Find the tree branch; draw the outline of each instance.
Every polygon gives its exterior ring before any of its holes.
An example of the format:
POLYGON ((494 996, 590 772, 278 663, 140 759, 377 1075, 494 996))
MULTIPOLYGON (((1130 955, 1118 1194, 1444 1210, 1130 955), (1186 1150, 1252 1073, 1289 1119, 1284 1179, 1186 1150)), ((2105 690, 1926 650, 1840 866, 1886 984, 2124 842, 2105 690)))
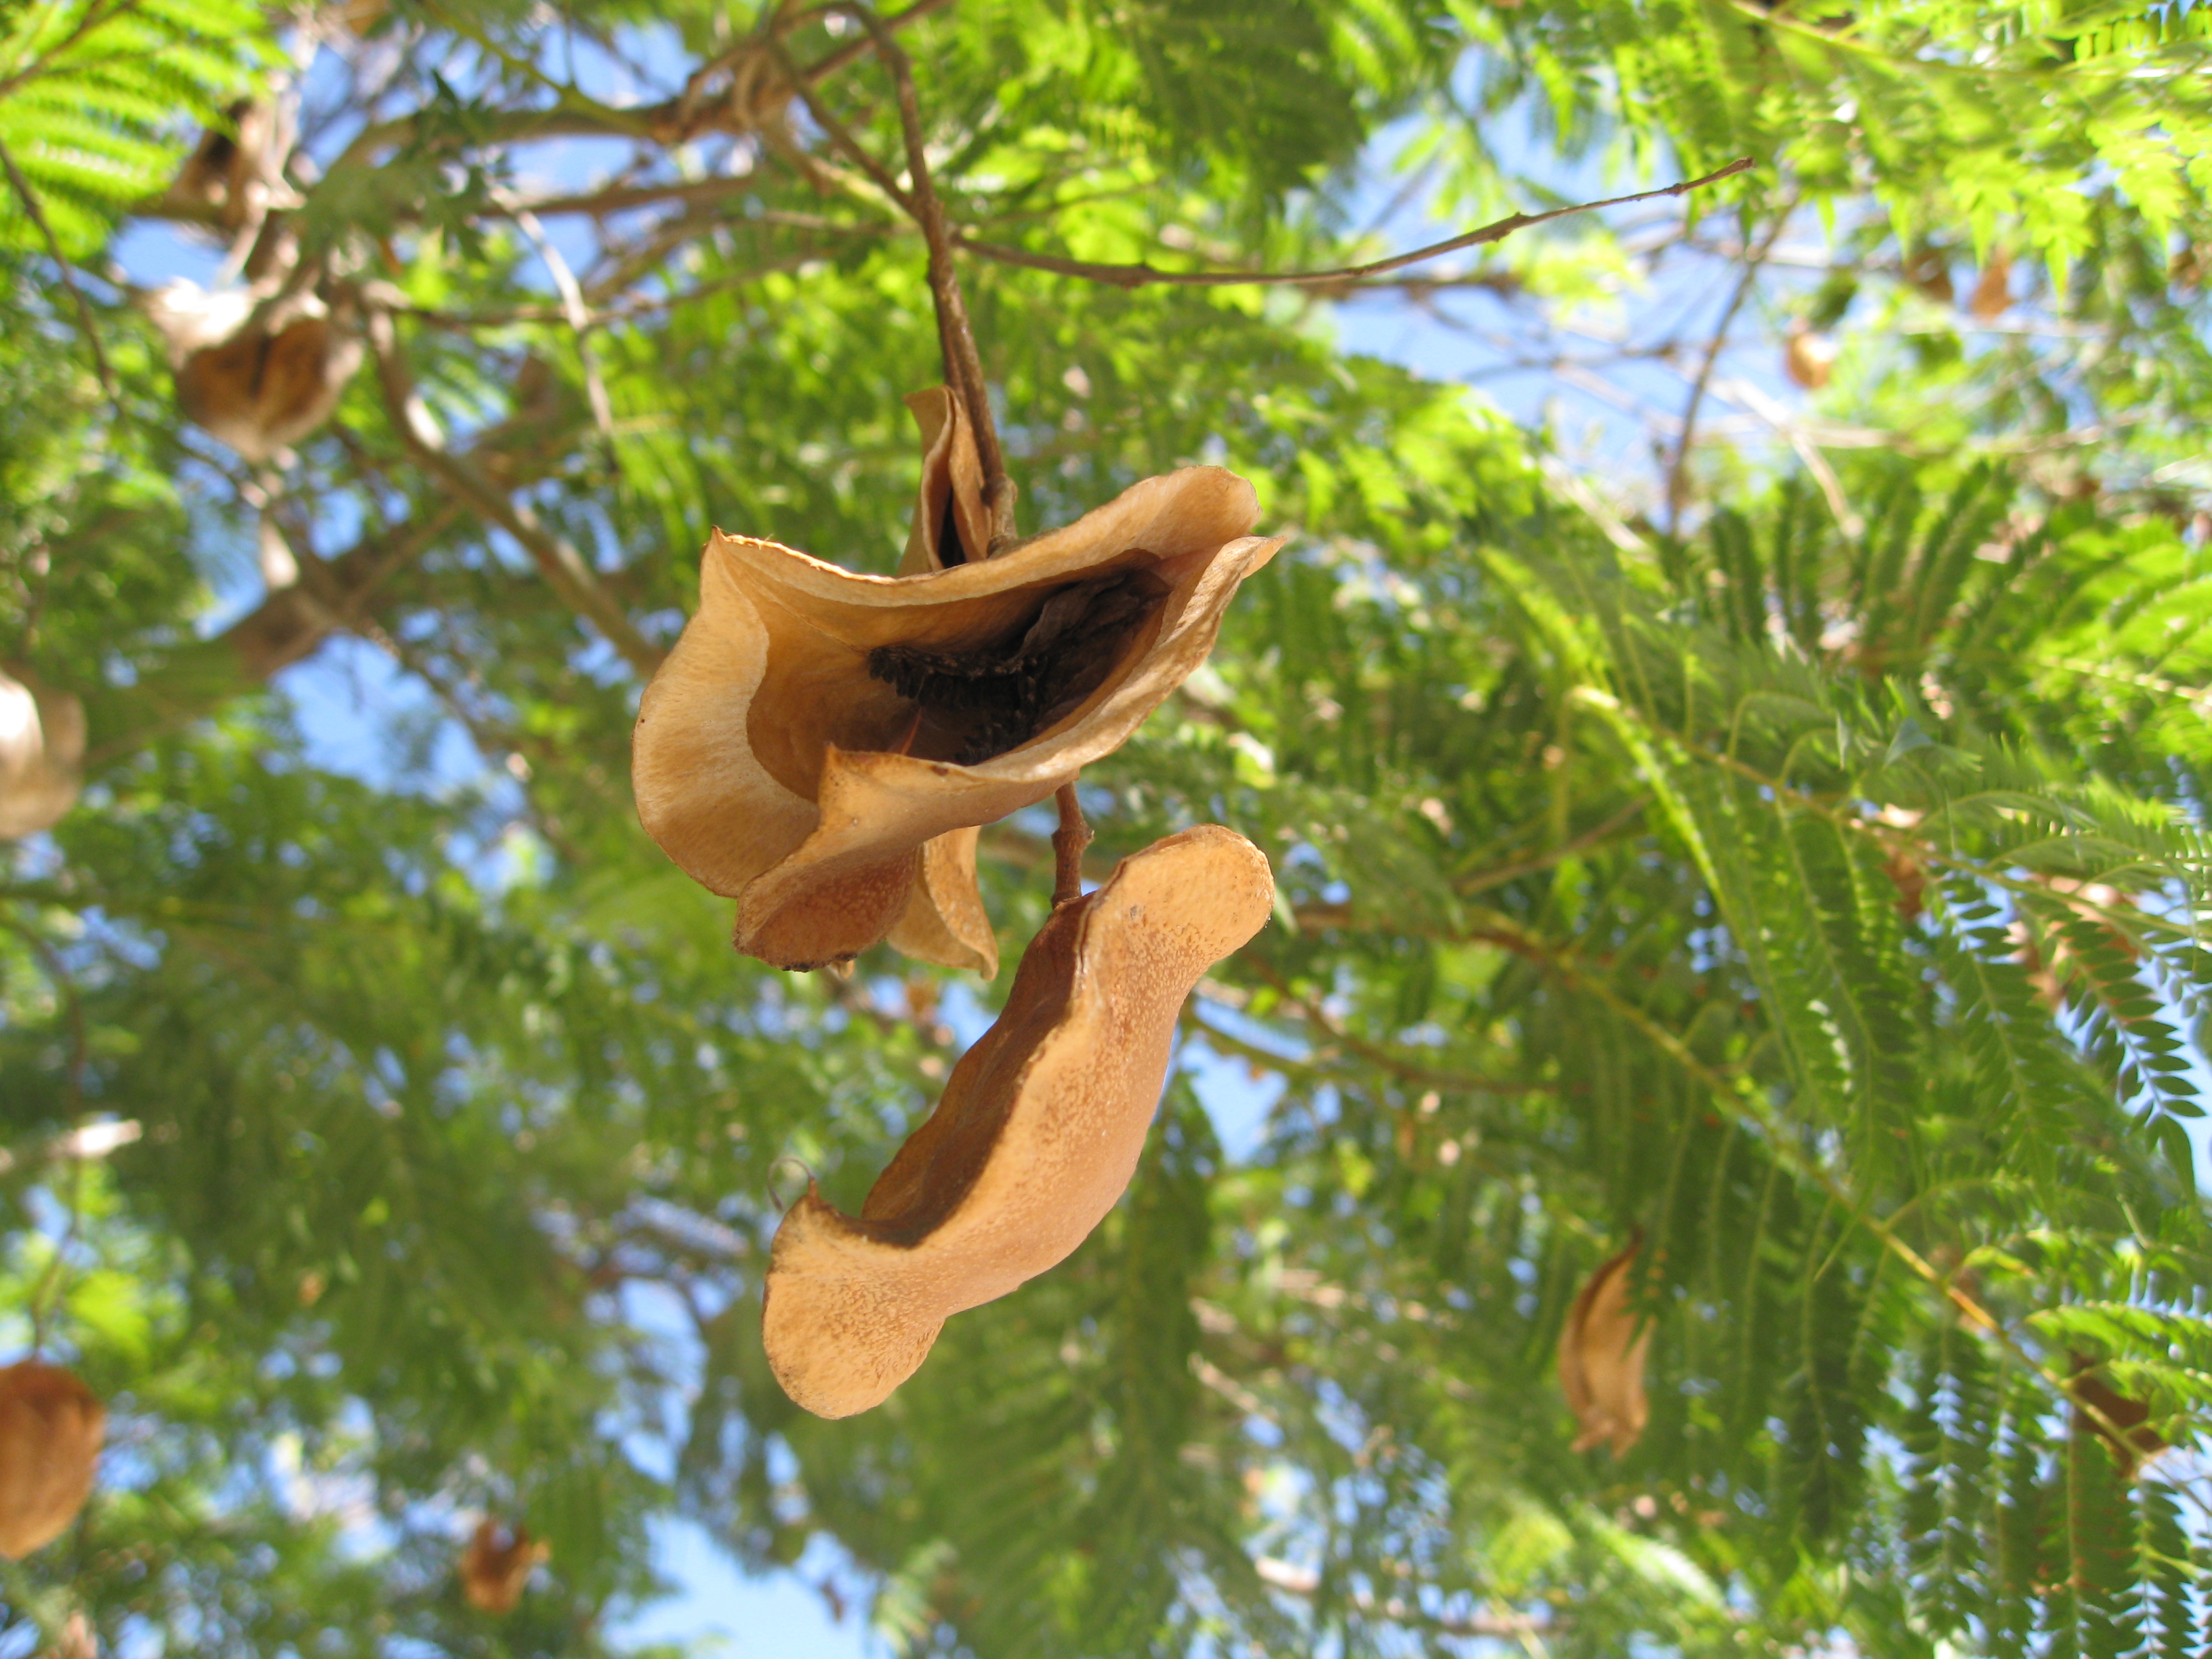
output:
POLYGON ((1360 264, 1304 271, 1170 271, 1145 264, 1103 264, 1041 254, 958 235, 955 238, 965 251, 997 261, 1132 289, 1158 284, 1214 287, 1250 285, 1334 285, 1374 277, 1462 249, 1498 242, 1523 228, 1575 215, 1665 197, 1675 197, 1749 170, 1756 164, 1753 158, 1743 156, 1706 175, 1642 192, 1570 205, 1534 214, 1516 213, 1473 231, 1411 252, 1360 264))
POLYGON ((4 143, 0 143, 0 166, 45 242, 58 270, 61 281, 74 302, 82 334, 94 361, 100 382, 109 401, 120 408, 117 380, 104 349, 87 297, 76 280, 76 273, 46 216, 37 195, 4 143))
POLYGON ((370 310, 368 329, 389 414, 398 434, 417 459, 507 532, 528 553, 552 589, 580 617, 586 618, 641 676, 650 676, 659 666, 662 653, 638 632, 580 551, 565 539, 545 527, 529 507, 518 502, 482 475, 467 460, 447 449, 413 387, 398 350, 395 328, 387 311, 370 310))

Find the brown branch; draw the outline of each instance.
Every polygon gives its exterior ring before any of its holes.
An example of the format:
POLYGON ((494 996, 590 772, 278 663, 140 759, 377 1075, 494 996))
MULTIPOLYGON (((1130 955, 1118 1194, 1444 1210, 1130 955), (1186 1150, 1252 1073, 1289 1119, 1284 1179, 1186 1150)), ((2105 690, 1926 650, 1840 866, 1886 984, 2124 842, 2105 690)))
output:
POLYGON ((412 386, 398 350, 390 313, 377 309, 368 312, 368 331, 388 411, 398 434, 420 463, 459 493, 485 517, 507 532, 527 552, 548 583, 574 612, 588 620, 641 676, 650 676, 659 666, 662 653, 641 635, 578 549, 544 526, 529 507, 514 501, 464 459, 447 449, 412 386))
POLYGON ((1076 783, 1071 781, 1060 787, 1054 796, 1060 822, 1051 837, 1055 865, 1055 882, 1053 902, 1055 908, 1082 897, 1082 857, 1094 837, 1081 808, 1076 783))
POLYGON ((117 380, 104 349, 88 299, 77 282, 73 267, 44 212, 38 196, 4 143, 0 143, 0 166, 46 243, 51 257, 57 265, 62 283, 73 301, 81 331, 95 363, 100 385, 110 403, 120 410, 117 380))
POLYGON ((965 405, 983 474, 983 497, 993 520, 992 550, 1015 539, 1013 483, 1006 473, 983 373, 953 258, 953 239, 932 179, 910 61, 882 19, 859 0, 836 0, 836 9, 855 18, 866 29, 894 82, 908 167, 912 211, 928 246, 928 276, 935 304, 948 382, 955 387, 965 405))
POLYGON ((1786 206, 1776 215, 1773 224, 1755 251, 1747 259, 1743 274, 1723 312, 1705 353, 1680 421, 1676 444, 1665 481, 1665 498, 1668 512, 1670 529, 1678 530, 1687 465, 1697 418, 1713 372, 1736 316, 1755 285, 1760 269, 1790 216, 1790 206, 1786 206))
POLYGON ((959 235, 955 240, 966 251, 996 261, 1133 289, 1156 284, 1216 287, 1245 285, 1332 285, 1381 276, 1452 252, 1499 241, 1523 228, 1571 216, 1663 197, 1676 197, 1747 171, 1755 165, 1754 158, 1742 157, 1706 175, 1652 190, 1530 214, 1517 213, 1456 237, 1404 253, 1358 265, 1304 271, 1170 271, 1144 264, 1101 264, 1032 252, 959 235))

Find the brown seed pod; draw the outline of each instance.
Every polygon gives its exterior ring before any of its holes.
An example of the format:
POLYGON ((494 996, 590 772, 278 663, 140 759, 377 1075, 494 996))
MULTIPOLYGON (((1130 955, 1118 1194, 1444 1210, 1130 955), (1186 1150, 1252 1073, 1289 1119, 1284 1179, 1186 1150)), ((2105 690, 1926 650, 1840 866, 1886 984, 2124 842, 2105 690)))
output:
POLYGON ((550 1553, 544 1543, 533 1540, 526 1529, 486 1517, 478 1523, 460 1557, 459 1573, 465 1596, 473 1607, 495 1614, 508 1614, 518 1604, 532 1572, 550 1553))
POLYGON ((106 1414, 104 1404, 70 1372, 33 1359, 0 1370, 0 1556, 18 1559, 46 1545, 69 1527, 88 1499, 103 1437, 106 1414))
POLYGON ((274 104, 240 99, 225 110, 226 125, 208 128, 168 189, 170 199, 203 211, 212 222, 228 230, 237 231, 267 208, 274 194, 289 195, 279 176, 272 178, 278 153, 289 147, 289 135, 281 133, 280 112, 274 104))
POLYGON ((1949 266, 1949 256, 1944 249, 1923 243, 1905 254, 1902 269, 1905 281, 1925 296, 1941 305, 1948 306, 1955 301, 1955 290, 1949 266))
POLYGON ((2010 292, 2011 258, 2002 246, 1992 247, 1969 299, 1969 313, 1978 321, 1987 325, 2002 315, 2013 302, 2010 292))
POLYGON ((763 1305, 763 1336, 769 1364, 784 1391, 803 1408, 827 1419, 848 1416, 878 1405, 921 1364, 946 1316, 1003 1296, 1072 1254, 1118 1200, 1133 1173, 1161 1091, 1177 1014, 1200 974, 1252 938, 1270 915, 1274 886, 1266 858, 1250 842, 1217 824, 1176 834, 1123 860, 1099 890, 1056 908, 1023 957, 1002 1015, 955 1066, 935 1111, 908 1139, 872 1187, 857 1218, 842 1214, 811 1188, 787 1212, 774 1241, 763 1305))
POLYGON ((2150 1407, 2120 1394, 2101 1374, 2100 1363, 2092 1356, 2076 1352, 2069 1354, 2072 1373, 2068 1389, 2073 1401, 2072 1431, 2077 1436, 2093 1433, 2105 1441, 2118 1461, 2124 1478, 2132 1478, 2139 1467, 2168 1449, 2169 1443, 2148 1425, 2150 1407))
MULTIPOLYGON (((1252 487, 1223 468, 1195 467, 1141 482, 1082 520, 992 556, 890 578, 857 574, 771 542, 717 534, 703 553, 701 606, 643 696, 634 737, 633 785, 643 826, 689 875, 738 902, 736 945, 784 969, 811 968, 848 958, 882 939, 925 960, 994 974, 997 951, 973 885, 973 840, 953 838, 1041 800, 1125 741, 1147 714, 1206 657, 1234 592, 1281 544, 1245 535, 1258 512, 1252 487)), ((965 551, 981 530, 950 483, 937 498, 927 474, 911 564, 943 557, 952 524, 965 551)), ((949 419, 938 433, 957 480, 960 428, 949 419)))
POLYGON ((1786 337, 1784 368, 1790 380, 1804 390, 1818 390, 1827 386, 1840 350, 1837 342, 1830 336, 1800 324, 1793 326, 1786 337))
POLYGON ((1577 1294, 1560 1337, 1557 1358, 1562 1389, 1581 1429, 1572 1448, 1578 1452, 1605 1443, 1619 1458, 1638 1442, 1649 1415, 1643 1379, 1650 1330, 1630 1304, 1628 1292, 1640 1237, 1601 1265, 1577 1294))
POLYGON ((188 419, 228 444, 248 462, 261 462, 309 434, 328 418, 363 358, 364 344, 348 318, 337 316, 313 294, 299 294, 270 315, 256 315, 263 295, 254 289, 209 292, 185 281, 168 284, 154 298, 152 317, 168 341, 180 407, 188 419))
POLYGON ((20 838, 52 828, 73 807, 81 788, 87 726, 82 702, 74 696, 44 685, 23 670, 21 678, 0 669, 0 840, 20 838))

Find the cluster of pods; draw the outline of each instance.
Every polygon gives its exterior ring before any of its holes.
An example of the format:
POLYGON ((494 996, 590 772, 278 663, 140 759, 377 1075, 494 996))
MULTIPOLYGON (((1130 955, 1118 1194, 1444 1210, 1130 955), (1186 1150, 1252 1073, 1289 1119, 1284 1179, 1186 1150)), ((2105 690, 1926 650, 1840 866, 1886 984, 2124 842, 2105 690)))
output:
MULTIPOLYGON (((975 878, 981 829, 1071 787, 1081 768, 1113 752, 1206 657, 1237 589, 1282 543, 1249 534, 1259 512, 1252 486, 1220 467, 1194 466, 1144 480, 1068 526, 994 549, 975 437, 958 398, 939 387, 910 398, 926 444, 922 483, 898 574, 861 575, 768 541, 717 535, 703 552, 701 606, 641 701, 632 778, 644 826, 690 876, 736 902, 736 946, 779 968, 838 968, 879 941, 932 963, 995 975, 998 948, 975 878)), ((1133 1175, 1164 1083, 1180 1009, 1203 972, 1249 941, 1272 914, 1274 884, 1262 852, 1226 827, 1200 824, 1131 854, 1091 894, 1069 880, 1021 961, 1000 1018, 954 1066, 939 1101, 849 1217, 809 1189, 782 1217, 765 1283, 763 1334, 774 1375, 797 1405, 826 1418, 875 1407, 921 1366, 946 1316, 1004 1295, 1070 1255, 1115 1203, 1133 1175)))

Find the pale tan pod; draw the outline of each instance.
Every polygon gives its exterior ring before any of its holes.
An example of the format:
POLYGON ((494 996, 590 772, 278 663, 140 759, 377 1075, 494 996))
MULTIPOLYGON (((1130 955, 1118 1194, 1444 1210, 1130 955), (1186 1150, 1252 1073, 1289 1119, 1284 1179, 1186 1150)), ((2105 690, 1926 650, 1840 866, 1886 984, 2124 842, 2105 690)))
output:
MULTIPOLYGON (((1258 510, 1251 486, 1224 469, 1200 466, 1143 481, 1078 521, 987 559, 900 578, 861 575, 770 542, 716 534, 702 557, 701 606, 642 697, 633 742, 633 783, 641 823, 678 866, 712 890, 738 898, 738 947, 781 967, 810 968, 854 956, 898 928, 924 879, 921 848, 933 839, 992 823, 1047 798, 1085 765, 1113 751, 1210 653, 1229 599, 1281 543, 1245 535, 1258 510), (936 715, 868 672, 878 647, 941 653, 972 652, 1022 637, 1054 597, 1115 579, 1146 584, 1151 592, 1100 681, 1073 707, 1000 753, 962 764, 955 735, 933 724, 936 715)), ((927 959, 972 967, 986 949, 955 915, 971 904, 972 884, 950 867, 957 848, 945 849, 933 890, 945 895, 936 921, 899 931, 923 951, 943 932, 962 940, 957 950, 927 959)))
POLYGON ((1790 331, 1785 342, 1784 368, 1789 380, 1804 390, 1819 390, 1828 385, 1840 349, 1833 337, 1801 325, 1790 331))
POLYGON ((82 787, 82 763, 86 741, 86 722, 82 702, 75 696, 38 683, 24 670, 22 679, 0 669, 0 840, 19 838, 50 829, 74 806, 82 787))
POLYGON ((2006 249, 1996 246, 1990 250, 1969 301, 1969 311, 1977 320, 1985 324, 1994 322, 2008 309, 2012 302, 2010 289, 2011 258, 2006 249))
POLYGON ((1609 1445, 1616 1459, 1637 1443, 1649 1419, 1643 1375, 1651 1329, 1630 1304, 1628 1292, 1639 1243, 1632 1243, 1597 1267, 1575 1298, 1559 1340, 1558 1362, 1563 1393, 1581 1428, 1572 1449, 1581 1452, 1602 1443, 1609 1445))
POLYGON ((309 434, 328 419, 365 356, 365 344, 349 318, 338 316, 311 292, 294 296, 271 315, 255 315, 273 289, 264 286, 209 291, 180 279, 155 293, 149 313, 168 343, 180 409, 189 420, 228 444, 248 462, 264 461, 309 434))
POLYGON ((527 1530, 519 1526, 509 1527, 488 1516, 479 1522, 461 1554, 459 1573, 465 1596, 471 1605, 484 1612, 504 1615, 517 1607, 533 1569, 550 1554, 545 1545, 533 1540, 527 1530))
POLYGON ((70 1372, 33 1359, 0 1370, 0 1556, 19 1559, 51 1542, 70 1526, 88 1497, 103 1437, 106 1414, 104 1404, 70 1372))
POLYGON ((1002 1015, 955 1066, 939 1103, 874 1183, 858 1218, 845 1216, 811 1189, 787 1211, 774 1240, 763 1308, 763 1338, 773 1373, 793 1401, 819 1417, 845 1417, 878 1405, 921 1364, 946 1316, 1003 1296, 1071 1255, 1112 1207, 1132 1178, 1164 1084, 1176 1020, 1200 975, 1252 938, 1272 914, 1273 876, 1260 849, 1224 827, 1206 824, 1169 837, 1123 860, 1099 890, 1056 908, 1023 957, 1002 1015))

